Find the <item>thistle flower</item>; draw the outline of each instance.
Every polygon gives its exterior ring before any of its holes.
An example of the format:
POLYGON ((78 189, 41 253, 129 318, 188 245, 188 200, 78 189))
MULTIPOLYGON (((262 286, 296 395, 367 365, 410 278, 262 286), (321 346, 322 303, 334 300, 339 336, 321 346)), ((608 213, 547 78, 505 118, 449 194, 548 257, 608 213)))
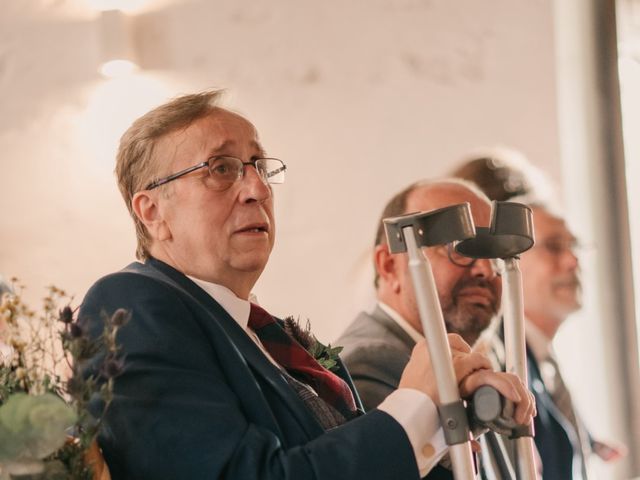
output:
POLYGON ((131 318, 131 314, 128 310, 120 308, 115 311, 110 319, 110 324, 116 327, 120 327, 126 324, 131 318))
POLYGON ((113 378, 117 376, 122 372, 124 365, 123 360, 117 358, 113 355, 109 354, 106 358, 102 366, 101 373, 104 377, 108 379, 113 378))
POLYGON ((69 329, 70 333, 73 338, 79 338, 83 336, 84 335, 84 331, 82 327, 76 323, 71 323, 69 329))
POLYGON ((73 311, 70 306, 65 306, 59 313, 59 321, 60 321, 65 324, 70 324, 73 320, 73 311))
POLYGON ((284 330, 302 346, 308 351, 316 341, 310 330, 310 323, 308 320, 305 329, 300 325, 299 321, 290 316, 284 319, 284 330))

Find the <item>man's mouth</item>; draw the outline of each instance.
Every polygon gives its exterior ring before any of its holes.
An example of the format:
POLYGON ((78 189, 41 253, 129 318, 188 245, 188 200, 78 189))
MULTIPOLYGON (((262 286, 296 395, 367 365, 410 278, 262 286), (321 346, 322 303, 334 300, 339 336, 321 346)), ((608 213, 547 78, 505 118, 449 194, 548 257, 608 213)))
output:
POLYGON ((464 298, 472 303, 479 304, 486 306, 491 306, 494 304, 495 300, 493 293, 489 289, 478 287, 468 287, 462 289, 458 292, 458 296, 464 298))
POLYGON ((241 228, 234 233, 269 233, 269 225, 265 223, 257 223, 255 224, 251 224, 241 228))
POLYGON ((551 284, 556 288, 564 288, 577 289, 581 287, 581 281, 576 277, 571 277, 573 278, 558 279, 551 284))

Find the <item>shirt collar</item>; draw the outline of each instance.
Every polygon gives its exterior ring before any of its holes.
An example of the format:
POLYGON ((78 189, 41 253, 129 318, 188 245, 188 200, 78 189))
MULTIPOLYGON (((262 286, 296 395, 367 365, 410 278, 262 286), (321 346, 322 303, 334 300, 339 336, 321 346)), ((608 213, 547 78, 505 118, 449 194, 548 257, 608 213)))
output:
POLYGON ((425 337, 420 333, 410 324, 396 311, 382 301, 378 301, 379 307, 393 320, 417 343, 425 337))
POLYGON ((552 341, 534 324, 530 321, 525 321, 525 332, 527 344, 533 353, 534 356, 538 362, 542 361, 548 358, 555 358, 555 353, 553 349, 552 341))
MULTIPOLYGON (((250 301, 245 300, 238 297, 229 289, 221 285, 201 280, 191 276, 187 276, 212 297, 215 301, 219 303, 228 314, 246 331, 250 312, 250 301)), ((256 297, 251 294, 249 300, 254 301, 256 297)))

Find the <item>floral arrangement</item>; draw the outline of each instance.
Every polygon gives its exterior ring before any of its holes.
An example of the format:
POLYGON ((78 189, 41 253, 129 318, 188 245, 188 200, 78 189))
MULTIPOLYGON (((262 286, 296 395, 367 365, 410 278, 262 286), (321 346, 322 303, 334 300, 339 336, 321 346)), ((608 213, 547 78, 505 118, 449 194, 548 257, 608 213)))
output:
POLYGON ((94 478, 93 466, 87 460, 87 452, 94 447, 95 438, 100 427, 100 418, 94 418, 88 411, 89 401, 99 397, 107 408, 111 400, 113 379, 123 367, 117 353, 115 338, 118 328, 128 321, 129 315, 125 310, 117 310, 112 317, 106 318, 104 331, 98 339, 91 340, 80 324, 74 319, 74 310, 70 307, 71 298, 62 290, 52 286, 44 300, 42 313, 37 314, 22 302, 21 295, 24 287, 14 287, 18 280, 12 279, 15 293, 4 293, 0 299, 0 480, 17 478, 39 480, 88 480, 94 478), (79 371, 81 364, 99 352, 104 352, 100 374, 108 380, 100 385, 95 377, 83 378, 79 371))

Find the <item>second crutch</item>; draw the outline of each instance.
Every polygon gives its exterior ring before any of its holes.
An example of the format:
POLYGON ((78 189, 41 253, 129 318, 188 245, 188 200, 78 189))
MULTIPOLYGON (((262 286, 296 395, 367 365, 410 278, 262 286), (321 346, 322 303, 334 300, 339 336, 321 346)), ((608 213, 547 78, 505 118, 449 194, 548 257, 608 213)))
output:
MULTIPOLYGON (((469 257, 499 259, 503 261, 501 267, 503 291, 502 297, 506 356, 506 371, 516 374, 526 386, 527 382, 527 371, 522 280, 519 264, 519 255, 532 247, 534 243, 534 236, 531 209, 523 204, 511 202, 493 202, 490 227, 477 227, 475 237, 457 243, 455 248, 459 253, 469 257)), ((535 480, 539 477, 536 472, 533 436, 533 426, 515 428, 512 435, 516 443, 516 474, 518 480, 535 480)))

